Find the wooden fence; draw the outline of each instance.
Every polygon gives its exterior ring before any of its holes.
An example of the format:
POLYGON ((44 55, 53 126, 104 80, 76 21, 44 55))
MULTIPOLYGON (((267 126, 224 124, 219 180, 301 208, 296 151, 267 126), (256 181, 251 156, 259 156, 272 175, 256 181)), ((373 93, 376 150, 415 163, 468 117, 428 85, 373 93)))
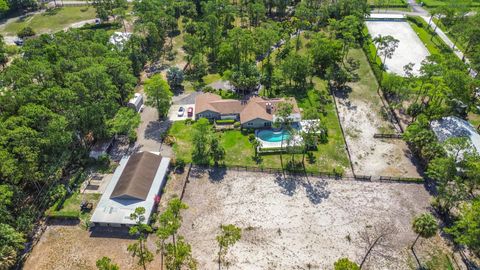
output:
POLYGON ((379 138, 396 139, 402 139, 403 137, 403 135, 401 134, 374 134, 374 138, 379 138))

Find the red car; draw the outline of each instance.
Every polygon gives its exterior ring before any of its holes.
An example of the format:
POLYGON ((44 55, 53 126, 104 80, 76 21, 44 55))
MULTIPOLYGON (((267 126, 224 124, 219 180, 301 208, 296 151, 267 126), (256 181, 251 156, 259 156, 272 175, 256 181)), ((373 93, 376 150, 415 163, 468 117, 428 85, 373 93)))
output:
POLYGON ((189 107, 187 111, 187 115, 188 117, 192 117, 193 115, 193 107, 189 107))

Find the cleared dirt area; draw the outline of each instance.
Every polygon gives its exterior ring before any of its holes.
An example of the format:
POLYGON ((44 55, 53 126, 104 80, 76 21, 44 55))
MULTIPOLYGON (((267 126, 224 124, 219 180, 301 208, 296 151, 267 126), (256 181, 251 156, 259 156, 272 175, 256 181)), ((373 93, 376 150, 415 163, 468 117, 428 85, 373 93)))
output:
POLYGON ((370 232, 382 224, 394 229, 394 232, 383 245, 372 254, 364 269, 408 269, 411 262, 408 247, 416 237, 411 230, 411 221, 414 215, 426 211, 430 197, 422 185, 348 181, 342 180, 324 180, 316 178, 284 178, 278 175, 231 171, 206 172, 198 170, 193 170, 183 199, 190 207, 183 214, 183 225, 180 232, 192 246, 193 255, 199 262, 198 269, 214 269, 218 267, 216 257, 218 250, 215 238, 219 231, 220 224, 234 224, 242 228, 242 239, 229 252, 227 259, 231 265, 227 269, 332 269, 334 261, 341 257, 347 257, 359 263, 365 253, 365 242, 360 238, 360 233, 366 230, 370 232))
POLYGON ((354 59, 359 61, 359 68, 358 73, 360 80, 354 83, 350 83, 347 88, 335 91, 335 97, 339 113, 340 121, 345 133, 345 139, 351 154, 351 160, 355 174, 360 175, 407 177, 419 177, 419 173, 412 159, 412 155, 404 141, 400 139, 378 139, 374 138, 374 134, 379 133, 384 133, 388 134, 397 133, 398 131, 390 121, 382 113, 383 105, 376 91, 378 87, 377 83, 364 54, 361 50, 352 50, 349 55, 354 59))
POLYGON ((386 59, 385 63, 387 70, 399 75, 405 75, 403 68, 407 64, 411 63, 415 64, 413 69, 414 73, 418 74, 422 62, 429 54, 429 52, 415 32, 407 22, 397 21, 367 21, 366 24, 370 35, 374 38, 380 35, 385 36, 389 35, 399 40, 398 48, 395 51, 391 59, 386 59))
MULTIPOLYGON (((96 231, 92 233, 78 226, 73 225, 69 226, 63 225, 51 225, 47 229, 39 242, 34 248, 27 260, 23 269, 34 270, 96 270, 96 260, 106 256, 110 258, 123 269, 143 269, 136 264, 136 260, 128 253, 127 249, 128 245, 134 242, 129 236, 127 231, 96 231)), ((150 250, 155 250, 155 246, 153 241, 149 241, 150 250)), ((154 261, 150 266, 158 265, 158 261, 154 261)), ((148 269, 157 269, 155 266, 148 269)), ((160 259, 156 257, 156 260, 160 259)))

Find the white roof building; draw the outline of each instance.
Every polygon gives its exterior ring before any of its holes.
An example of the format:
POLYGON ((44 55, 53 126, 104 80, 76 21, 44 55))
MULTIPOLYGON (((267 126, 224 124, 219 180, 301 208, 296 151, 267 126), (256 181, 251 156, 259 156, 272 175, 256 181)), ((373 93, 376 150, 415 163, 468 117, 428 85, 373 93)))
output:
POLYGON ((454 116, 448 116, 431 122, 430 125, 433 131, 440 142, 443 142, 450 138, 459 138, 464 137, 469 138, 472 146, 480 155, 480 135, 474 127, 467 121, 454 116))
POLYGON ((137 207, 143 207, 145 210, 145 223, 148 223, 156 202, 155 201, 156 197, 165 183, 170 160, 170 158, 160 156, 158 153, 146 152, 140 152, 123 158, 115 171, 113 176, 98 204, 91 218, 92 225, 115 226, 130 226, 136 223, 130 219, 130 214, 134 212, 137 207))

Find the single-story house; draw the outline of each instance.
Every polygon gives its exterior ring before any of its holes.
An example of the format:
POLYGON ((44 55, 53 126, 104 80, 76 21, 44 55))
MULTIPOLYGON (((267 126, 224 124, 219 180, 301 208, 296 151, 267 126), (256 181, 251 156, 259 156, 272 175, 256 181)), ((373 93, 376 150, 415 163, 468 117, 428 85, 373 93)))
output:
POLYGON ((130 214, 134 212, 137 207, 143 207, 145 210, 145 219, 144 223, 148 223, 160 191, 165 183, 170 161, 170 158, 160 156, 159 154, 150 152, 139 152, 123 158, 114 173, 91 218, 91 223, 96 226, 128 227, 135 224, 135 221, 130 219, 130 214))
POLYGON ((196 97, 195 104, 195 119, 206 118, 212 121, 215 120, 232 119, 241 123, 242 127, 251 128, 255 128, 270 127, 277 120, 276 113, 279 103, 286 102, 292 104, 292 114, 289 116, 294 123, 301 121, 301 113, 296 101, 294 98, 283 98, 267 99, 260 97, 253 97, 246 101, 229 99, 223 99, 218 95, 210 93, 202 93, 196 97))
POLYGON ((435 120, 430 123, 431 128, 440 142, 444 142, 450 138, 469 138, 471 145, 473 150, 480 154, 480 135, 476 129, 467 121, 457 117, 453 116, 445 117, 438 120, 435 120))

